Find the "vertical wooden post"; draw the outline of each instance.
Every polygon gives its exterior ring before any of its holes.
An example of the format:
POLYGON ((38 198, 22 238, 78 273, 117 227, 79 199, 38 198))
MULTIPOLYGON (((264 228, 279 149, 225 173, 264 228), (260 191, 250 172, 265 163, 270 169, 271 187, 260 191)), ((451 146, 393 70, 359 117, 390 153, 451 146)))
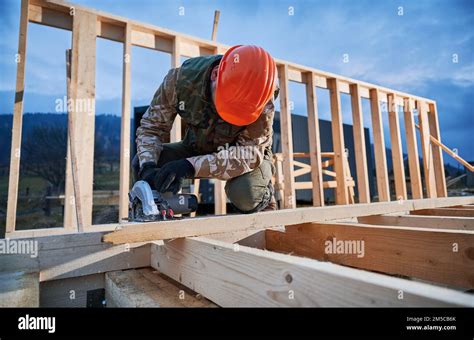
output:
POLYGON ((374 139, 373 143, 374 145, 375 161, 376 169, 377 189, 380 202, 385 201, 390 201, 388 174, 386 158, 386 154, 382 119, 378 89, 371 89, 370 92, 371 114, 374 139))
MULTIPOLYGON (((433 154, 433 159, 436 184, 437 197, 447 197, 447 190, 444 167, 443 156, 441 146, 431 143, 431 146, 433 154)), ((430 134, 440 142, 441 140, 439 125, 437 108, 436 103, 429 103, 429 111, 428 118, 430 129, 430 134)))
POLYGON ((19 35, 19 39, 17 59, 17 70, 14 109, 11 149, 9 180, 6 225, 6 236, 15 230, 17 208, 18 190, 18 185, 20 170, 21 133, 22 131, 23 105, 25 82, 26 50, 27 46, 28 10, 29 0, 22 0, 21 5, 21 11, 19 35))
POLYGON ((226 200, 227 202, 225 191, 225 181, 217 180, 219 179, 214 179, 214 198, 215 210, 215 214, 218 215, 226 214, 226 200))
MULTIPOLYGON (((171 56, 171 67, 174 68, 180 67, 181 63, 180 46, 180 39, 177 35, 174 39, 173 44, 173 50, 171 56)), ((177 115, 173 124, 172 131, 171 129, 170 136, 170 142, 177 142, 181 140, 182 139, 181 132, 181 116, 177 115)))
POLYGON ((358 84, 350 84, 351 103, 353 120, 353 130, 357 178, 357 186, 359 203, 370 203, 370 192, 368 179, 368 175, 366 151, 365 136, 364 131, 363 116, 359 86, 358 84))
POLYGON ((76 204, 74 200, 74 188, 71 171, 67 171, 70 167, 66 168, 66 181, 64 209, 64 228, 78 228, 78 231, 83 231, 80 227, 86 228, 92 225, 93 183, 94 148, 95 102, 96 35, 97 19, 96 15, 76 8, 73 20, 71 69, 71 105, 68 120, 72 120, 69 126, 73 127, 71 143, 75 144, 69 151, 70 157, 76 157, 77 163, 77 180, 81 191, 79 200, 81 219, 83 226, 78 226, 76 216, 76 204))
POLYGON ((404 98, 404 119, 406 138, 407 148, 409 167, 412 196, 413 199, 419 199, 423 198, 422 189, 421 175, 420 173, 419 156, 417 144, 416 134, 412 101, 408 98, 404 98))
POLYGON ((427 197, 430 198, 437 198, 436 185, 432 150, 431 146, 429 125, 427 111, 427 107, 426 103, 421 101, 416 102, 418 112, 418 116, 420 129, 420 137, 423 160, 423 165, 425 182, 427 197))
POLYGON ((308 116, 308 130, 311 168, 312 188, 312 194, 313 206, 324 206, 323 183, 322 173, 321 156, 320 138, 319 123, 317 101, 315 90, 314 74, 310 72, 306 74, 306 93, 308 116))
POLYGON ((278 72, 280 87, 280 116, 281 136, 283 160, 282 169, 283 167, 284 183, 284 187, 283 208, 296 208, 296 202, 294 180, 293 171, 294 173, 293 158, 293 142, 292 138, 291 115, 289 108, 288 74, 288 65, 278 65, 278 72))
POLYGON ((131 96, 131 26, 128 22, 124 29, 123 60, 122 98, 121 132, 120 171, 119 198, 119 222, 128 218, 128 194, 130 183, 130 124, 131 96))
POLYGON ((391 144, 392 152, 392 159, 394 176, 396 197, 399 199, 407 200, 407 194, 405 174, 403 158, 403 153, 401 140, 399 116, 398 110, 397 99, 394 94, 388 94, 387 99, 388 99, 387 104, 388 108, 389 122, 391 144))
POLYGON ((334 167, 336 174, 336 181, 337 185, 336 190, 336 204, 344 205, 349 203, 347 188, 347 177, 344 158, 347 157, 345 147, 343 131, 343 125, 341 111, 340 96, 338 80, 334 78, 327 79, 327 83, 330 94, 331 122, 333 147, 335 156, 334 157, 334 167))
POLYGON ((217 31, 220 14, 220 11, 216 10, 214 14, 214 18, 213 25, 212 35, 211 37, 212 41, 216 41, 217 35, 217 31))

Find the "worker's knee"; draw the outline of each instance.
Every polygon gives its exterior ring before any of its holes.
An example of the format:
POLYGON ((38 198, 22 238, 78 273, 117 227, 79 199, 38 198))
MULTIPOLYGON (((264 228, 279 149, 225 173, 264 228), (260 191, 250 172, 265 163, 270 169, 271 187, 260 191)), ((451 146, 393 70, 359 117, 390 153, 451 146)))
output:
POLYGON ((225 188, 227 196, 234 206, 241 212, 253 212, 271 195, 269 185, 272 174, 272 165, 269 161, 265 161, 257 168, 250 172, 227 181, 225 188))

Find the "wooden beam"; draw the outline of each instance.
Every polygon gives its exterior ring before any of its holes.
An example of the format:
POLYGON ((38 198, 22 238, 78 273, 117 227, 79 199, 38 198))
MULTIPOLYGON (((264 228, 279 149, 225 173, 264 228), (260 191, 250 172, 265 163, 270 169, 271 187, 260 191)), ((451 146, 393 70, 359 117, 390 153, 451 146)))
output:
POLYGON ((353 118, 353 127, 354 143, 357 178, 357 186, 359 203, 370 203, 370 191, 368 177, 366 150, 362 107, 361 102, 360 89, 358 84, 350 84, 352 116, 353 118))
POLYGON ((23 242, 24 245, 35 244, 38 250, 36 258, 32 247, 24 249, 31 249, 27 254, 3 254, 0 258, 0 271, 17 271, 19 267, 23 272, 39 272, 39 278, 40 282, 67 278, 84 276, 109 271, 150 266, 150 249, 149 244, 129 244, 114 246, 102 243, 103 232, 85 232, 83 233, 73 233, 27 238, 17 238, 14 242, 23 242))
POLYGON ((474 210, 463 209, 451 208, 440 208, 436 209, 428 209, 415 211, 411 212, 411 214, 416 215, 423 215, 444 216, 448 216, 469 217, 474 217, 474 210))
MULTIPOLYGON (((447 197, 447 190, 443 159, 442 148, 438 145, 431 143, 431 147, 433 154, 433 161, 435 176, 437 197, 447 197)), ((436 139, 441 143, 440 128, 439 129, 438 115, 436 103, 429 103, 429 111, 428 118, 430 135, 436 139)))
POLYGON ((413 199, 419 199, 423 198, 422 184, 420 170, 418 150, 415 127, 414 116, 412 101, 405 97, 404 104, 404 118, 406 138, 408 159, 409 164, 410 180, 412 196, 413 199))
POLYGON ((282 169, 283 167, 284 186, 283 208, 296 208, 296 201, 294 185, 293 164, 293 159, 292 155, 293 151, 293 143, 291 121, 291 113, 289 107, 288 76, 288 65, 278 66, 278 73, 280 88, 280 115, 281 137, 283 160, 282 169))
MULTIPOLYGON (((77 180, 81 190, 79 200, 82 225, 84 229, 92 225, 93 174, 94 154, 95 95, 96 41, 96 26, 97 18, 94 14, 76 9, 73 21, 71 75, 71 106, 68 119, 72 120, 72 141, 74 145, 70 150, 76 153, 70 157, 75 157, 77 161, 77 180)), ((65 194, 66 200, 64 210, 64 228, 77 228, 76 209, 72 171, 66 171, 66 181, 65 194)))
POLYGON ((27 44, 28 12, 28 0, 22 0, 21 5, 21 10, 19 34, 18 48, 18 52, 16 57, 17 65, 16 83, 14 109, 11 143, 10 163, 8 192, 7 211, 6 224, 6 236, 15 230, 18 198, 18 184, 20 172, 20 162, 23 112, 23 104, 25 85, 25 77, 26 55, 27 44))
MULTIPOLYGON (((266 230, 266 249, 315 259, 373 271, 381 272, 393 275, 402 275, 421 279, 465 289, 474 289, 474 258, 468 254, 474 243, 474 231, 467 231, 436 229, 430 229, 403 227, 405 228, 347 223, 315 223, 298 225, 287 227, 286 232, 266 230)), ((474 297, 469 299, 474 302, 474 297)))
POLYGON ((375 153, 376 176, 378 197, 379 202, 390 201, 390 197, 388 175, 385 145, 383 128, 382 117, 380 106, 379 91, 376 89, 371 89, 370 92, 371 116, 372 120, 374 153, 375 153))
POLYGON ((124 219, 128 219, 128 192, 130 189, 130 137, 131 121, 130 117, 131 103, 131 27, 128 23, 125 28, 125 40, 123 46, 123 64, 122 95, 121 135, 120 171, 119 198, 119 222, 124 219))
POLYGON ((425 184, 427 197, 433 198, 437 197, 436 188, 436 182, 434 170, 433 156, 432 151, 430 140, 430 135, 428 118, 427 113, 426 103, 419 101, 416 102, 417 107, 420 130, 420 140, 423 159, 423 164, 425 184))
POLYGON ((395 192, 398 200, 407 199, 407 194, 404 163, 400 130, 400 126, 398 110, 398 106, 396 101, 397 97, 393 94, 388 94, 388 109, 389 123, 392 157, 393 168, 395 187, 395 192))
POLYGON ((328 80, 328 85, 330 98, 331 118, 332 137, 333 145, 333 150, 335 154, 334 161, 334 169, 337 175, 336 180, 337 184, 335 198, 336 204, 344 205, 349 203, 346 179, 347 181, 347 175, 345 167, 345 157, 347 157, 345 147, 343 131, 343 124, 341 110, 340 96, 338 80, 333 78, 328 80))
POLYGON ((474 219, 472 218, 437 216, 425 216, 409 215, 393 216, 376 215, 372 216, 366 216, 358 217, 357 219, 359 223, 378 225, 382 225, 402 227, 431 228, 433 228, 463 230, 474 230, 474 219))
POLYGON ((175 308, 190 307, 216 307, 216 305, 204 298, 200 298, 196 293, 184 286, 175 282, 165 276, 150 268, 143 268, 130 270, 109 272, 105 274, 105 290, 107 307, 131 308, 142 307, 171 307, 175 308))
POLYGON ((115 244, 159 240, 193 236, 198 236, 228 232, 261 229, 284 225, 290 225, 317 221, 322 222, 354 217, 403 212, 422 209, 426 209, 472 203, 474 197, 452 197, 450 198, 412 200, 351 205, 341 205, 321 207, 312 207, 293 209, 286 209, 269 212, 261 212, 253 214, 230 215, 207 217, 200 217, 182 220, 123 224, 119 226, 111 225, 110 230, 116 230, 104 236, 104 242, 110 242, 115 244))
POLYGON ((183 284, 223 307, 351 307, 361 306, 386 307, 431 306, 474 306, 474 301, 470 295, 448 289, 405 280, 328 263, 241 246, 236 251, 234 245, 202 238, 190 239, 186 238, 166 242, 162 245, 152 244, 151 266, 175 280, 183 284), (404 299, 398 298, 401 291, 404 299))
POLYGON ((216 41, 217 39, 217 31, 220 14, 220 11, 216 10, 214 14, 214 17, 213 26, 211 39, 212 41, 216 41))
MULTIPOLYGON (((320 141, 319 118, 318 114, 317 99, 313 73, 307 73, 306 93, 308 116, 308 129, 310 156, 312 187, 312 196, 313 206, 324 206, 323 178, 322 177, 321 150, 320 141)), ((296 173, 293 174, 296 178, 296 173)))

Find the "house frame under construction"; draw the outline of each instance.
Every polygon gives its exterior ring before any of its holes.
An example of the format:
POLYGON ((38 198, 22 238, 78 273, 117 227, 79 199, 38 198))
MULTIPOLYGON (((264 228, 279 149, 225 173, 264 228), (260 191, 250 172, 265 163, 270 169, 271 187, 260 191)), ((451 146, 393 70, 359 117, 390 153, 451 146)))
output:
MULTIPOLYGON (((182 56, 191 57, 225 52, 229 46, 56 0, 22 0, 9 186, 6 233, 9 242, 33 242, 38 248, 38 256, 14 253, 0 255, 0 304, 7 306, 88 306, 94 290, 104 290, 108 306, 429 306, 474 306, 474 296, 466 291, 474 289, 474 197, 447 197, 442 150, 473 169, 442 143, 436 101, 277 59, 280 87, 280 116, 282 153, 278 156, 275 186, 280 193, 283 210, 245 215, 225 215, 224 182, 215 181, 216 216, 147 223, 127 222, 130 169, 131 47, 135 45, 171 54, 171 67, 178 67, 182 56), (119 222, 103 225, 92 225, 95 112, 79 110, 73 104, 68 113, 68 143, 63 228, 16 230, 16 210, 18 193, 25 70, 27 47, 27 29, 30 22, 72 31, 72 45, 68 57, 68 99, 95 101, 96 38, 100 37, 123 43, 123 80, 120 167, 119 222), (308 114, 309 154, 293 153, 288 85, 291 81, 305 84, 308 114), (370 201, 361 98, 370 99, 378 202, 370 201), (333 151, 323 153, 320 149, 316 87, 329 90, 331 114, 333 151), (349 174, 342 125, 340 93, 351 95, 356 165, 355 179, 349 174), (395 187, 395 192, 390 194, 381 105, 387 105, 395 187), (409 182, 405 177, 400 130, 399 107, 403 109, 409 167, 409 182), (296 208, 295 190, 312 189, 313 207, 296 208), (324 206, 324 189, 335 189, 336 206, 324 206), (311 172, 311 182, 297 182, 294 178, 311 172), (295 157, 309 157, 310 165, 295 161, 295 157), (333 174, 334 181, 323 182, 323 174, 333 174), (417 129, 420 134, 421 164, 418 152, 417 129), (71 290, 77 292, 77 299, 66 298, 71 290), (357 198, 352 197, 356 185, 357 198), (180 298, 183 291, 189 298, 180 298)), ((173 127, 171 141, 181 140, 181 123, 178 117, 173 127)))

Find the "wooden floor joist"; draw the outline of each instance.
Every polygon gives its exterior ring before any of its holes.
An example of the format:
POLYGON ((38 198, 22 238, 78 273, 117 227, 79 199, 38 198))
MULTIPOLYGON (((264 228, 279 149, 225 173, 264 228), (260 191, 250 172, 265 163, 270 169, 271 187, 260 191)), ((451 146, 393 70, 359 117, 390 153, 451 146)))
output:
POLYGON ((330 262, 368 270, 417 278, 464 289, 474 289, 474 258, 471 254, 474 243, 474 231, 438 229, 425 229, 421 228, 380 226, 349 223, 314 223, 287 227, 285 232, 266 230, 266 249, 330 262))
POLYGON ((104 235, 104 242, 110 242, 115 244, 169 239, 181 237, 198 236, 220 233, 256 229, 262 229, 276 226, 315 222, 321 222, 354 217, 403 212, 424 209, 429 209, 464 204, 470 204, 474 201, 474 197, 453 197, 446 198, 411 200, 391 202, 381 202, 364 204, 327 206, 292 209, 287 209, 269 212, 263 212, 252 214, 227 215, 223 216, 203 217, 182 220, 124 224, 116 227, 120 229, 104 235))
POLYGON ((358 306, 387 307, 402 307, 417 306, 421 307, 462 306, 474 306, 474 296, 453 290, 398 278, 308 259, 240 246, 203 238, 184 238, 166 242, 162 245, 152 244, 151 266, 168 276, 206 297, 222 307, 301 307, 305 306, 320 307, 354 307, 358 306))
POLYGON ((378 225, 396 226, 405 227, 428 228, 454 229, 461 230, 474 230, 474 219, 470 218, 456 217, 434 216, 410 215, 403 215, 399 216, 363 216, 357 218, 359 223, 378 225))
POLYGON ((426 209, 415 211, 410 212, 411 214, 416 215, 422 215, 443 216, 448 216, 469 217, 474 217, 474 210, 465 209, 451 208, 439 208, 435 209, 426 209))

